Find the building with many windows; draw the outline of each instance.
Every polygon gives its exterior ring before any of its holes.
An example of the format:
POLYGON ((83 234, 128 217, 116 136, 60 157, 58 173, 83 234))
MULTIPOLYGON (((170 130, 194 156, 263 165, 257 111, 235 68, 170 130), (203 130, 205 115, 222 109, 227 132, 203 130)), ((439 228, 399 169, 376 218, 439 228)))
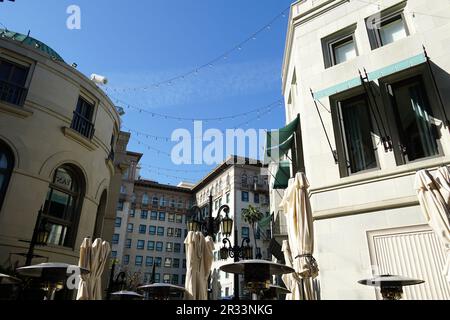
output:
POLYGON ((97 85, 64 61, 58 54, 44 43, 29 36, 6 30, 0 30, 0 267, 8 269, 23 265, 39 212, 42 208, 41 228, 49 232, 48 244, 44 247, 36 247, 33 263, 52 261, 78 264, 79 247, 85 237, 98 237, 109 238, 108 226, 104 223, 109 216, 110 204, 115 202, 110 195, 111 182, 115 174, 114 149, 120 131, 120 118, 115 106, 97 85))
MULTIPOLYGON (((450 20, 439 16, 450 9, 448 1, 409 0, 359 1, 304 0, 292 4, 283 69, 283 93, 285 97, 287 129, 295 139, 278 142, 291 143, 289 151, 280 148, 281 161, 273 163, 271 167, 277 180, 271 178, 272 211, 278 212, 279 197, 276 192, 283 192, 287 179, 297 172, 304 170, 311 185, 311 199, 315 223, 315 254, 320 270, 320 294, 323 299, 380 299, 379 292, 361 285, 357 281, 378 274, 396 274, 426 280, 425 284, 405 289, 406 299, 450 299, 450 286, 442 274, 445 250, 424 219, 414 187, 415 172, 426 168, 432 172, 441 166, 450 164, 450 132, 449 127, 450 105, 450 20)), ((277 233, 282 234, 285 221, 280 218, 277 233)))

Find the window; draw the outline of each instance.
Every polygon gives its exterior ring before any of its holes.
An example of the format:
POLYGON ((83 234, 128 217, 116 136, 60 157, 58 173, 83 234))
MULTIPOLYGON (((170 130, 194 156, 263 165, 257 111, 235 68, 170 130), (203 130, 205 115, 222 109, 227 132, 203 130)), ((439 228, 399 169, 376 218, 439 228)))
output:
POLYGON ((188 230, 186 229, 184 229, 184 237, 186 238, 188 234, 188 230))
POLYGON ((175 222, 175 214, 171 213, 169 213, 168 216, 168 222, 175 222))
POLYGON ((148 194, 144 193, 142 197, 142 204, 143 206, 147 206, 149 203, 149 198, 148 194))
POLYGON ((153 220, 157 220, 158 216, 158 213, 156 211, 152 211, 151 214, 150 219, 153 220))
POLYGON ((43 222, 50 231, 48 243, 68 247, 72 247, 77 236, 78 222, 84 195, 84 182, 80 172, 72 166, 62 166, 55 171, 53 181, 49 187, 44 207, 43 217, 43 222))
POLYGON ((185 284, 186 280, 186 275, 182 275, 182 284, 185 284))
POLYGON ((128 255, 124 255, 123 262, 124 265, 128 265, 129 264, 130 256, 128 255))
POLYGON ((23 105, 26 97, 27 91, 25 87, 29 71, 29 68, 1 59, 0 60, 0 100, 12 104, 16 105, 21 106, 23 105))
POLYGON ((158 227, 157 230, 157 235, 160 236, 164 236, 164 227, 158 227))
POLYGON ((242 234, 241 234, 243 238, 249 238, 249 233, 250 235, 249 231, 249 228, 247 227, 242 227, 242 234))
POLYGON ((142 234, 146 234, 146 225, 140 225, 139 228, 139 233, 142 234))
POLYGON ((147 244, 147 250, 152 251, 156 250, 155 249, 155 242, 153 241, 148 241, 147 244))
POLYGON ((181 200, 179 200, 178 203, 178 208, 181 209, 184 207, 183 201, 181 200))
POLYGON ((148 217, 148 211, 146 210, 142 210, 141 213, 141 219, 142 219, 146 220, 148 217))
POLYGON ((175 231, 175 236, 179 238, 181 238, 182 233, 182 229, 176 228, 175 231))
POLYGON ((243 185, 247 185, 248 183, 248 178, 246 174, 242 174, 241 179, 241 184, 243 185))
POLYGON ((181 245, 180 243, 176 243, 175 242, 173 251, 176 253, 180 253, 181 251, 181 245))
POLYGON ((405 19, 404 20, 403 10, 406 3, 403 3, 399 5, 388 9, 366 19, 367 30, 369 35, 371 46, 373 50, 389 44, 407 37, 408 35, 408 31, 405 19))
POLYGON ((169 242, 167 243, 166 244, 166 252, 173 252, 173 243, 169 242))
POLYGON ((117 207, 117 211, 123 211, 124 207, 124 202, 125 201, 119 200, 117 207))
POLYGON ((120 228, 122 223, 122 218, 118 217, 115 219, 115 226, 116 228, 120 228))
POLYGON ((255 193, 254 196, 254 203, 259 203, 260 202, 260 198, 258 193, 255 193))
POLYGON ((163 283, 168 284, 172 283, 171 282, 171 275, 169 274, 164 274, 163 277, 163 283))
POLYGON ((111 257, 114 259, 118 258, 117 257, 117 251, 112 251, 111 253, 111 257))
POLYGON ((357 50, 356 43, 354 35, 356 28, 356 24, 337 33, 323 39, 322 40, 323 54, 324 52, 325 67, 328 68, 345 62, 350 60, 354 58, 358 55, 357 50))
POLYGON ((183 259, 183 263, 182 266, 185 270, 186 268, 186 259, 183 259))
POLYGON ((170 206, 171 208, 175 208, 176 206, 176 201, 172 199, 170 202, 170 206))
POLYGON ((244 202, 249 202, 249 192, 245 191, 241 191, 241 201, 244 202))
POLYGON ((229 274, 227 271, 225 274, 225 279, 229 279, 229 274))
POLYGON ((229 289, 227 286, 225 289, 225 297, 228 297, 229 295, 229 289))
POLYGON ((159 212, 159 221, 165 221, 165 216, 166 216, 165 212, 159 212))
POLYGON ((71 128, 79 133, 88 139, 92 139, 94 134, 94 124, 92 123, 94 112, 94 104, 87 101, 83 98, 79 97, 72 121, 71 128))
POLYGON ((114 244, 118 244, 119 242, 120 235, 118 234, 114 234, 112 239, 112 243, 114 244))
POLYGON ((159 199, 157 198, 159 197, 154 196, 152 199, 152 206, 158 206, 159 199))
POLYGON ((129 223, 127 226, 127 232, 132 233, 134 230, 134 225, 133 223, 129 223))
POLYGON ((163 251, 163 242, 157 242, 156 245, 156 251, 161 252, 163 251))
POLYGON ((143 256, 136 256, 135 259, 135 265, 138 266, 142 266, 143 262, 143 256))
POLYGON ((174 235, 174 229, 172 228, 167 228, 167 237, 173 237, 174 235))
POLYGON ((165 258, 164 267, 169 268, 173 267, 172 266, 172 258, 165 258))
POLYGON ((172 277, 172 284, 174 285, 178 285, 179 283, 179 276, 177 274, 173 274, 172 277))
POLYGON ((255 232, 255 237, 258 241, 261 237, 261 233, 259 228, 257 228, 255 232))
POLYGON ((120 193, 122 194, 126 194, 126 187, 123 185, 121 185, 120 188, 120 193))
POLYGON ((137 243, 137 249, 142 250, 144 249, 145 245, 145 241, 143 240, 138 240, 137 243))
POLYGON ((436 156, 440 154, 440 148, 438 144, 438 134, 433 115, 430 103, 430 98, 427 93, 423 76, 417 76, 389 84, 387 88, 391 103, 395 121, 395 125, 397 133, 394 144, 400 145, 400 151, 395 148, 397 163, 401 164, 426 158, 436 156))
POLYGON ((135 215, 135 208, 131 208, 129 212, 130 217, 133 217, 134 219, 135 215))
POLYGON ((156 235, 156 226, 149 226, 149 235, 156 235))
POLYGON ((10 148, 5 144, 0 141, 0 210, 5 196, 6 192, 12 172, 14 164, 14 159, 13 154, 10 148))
POLYGON ((183 221, 183 216, 179 214, 176 214, 176 223, 182 223, 183 221))
POLYGON ((227 193, 226 196, 226 203, 228 204, 230 201, 230 193, 227 193))
POLYGON ((155 273, 155 281, 156 283, 160 283, 160 274, 159 273, 155 273))
POLYGON ((155 261, 155 266, 157 267, 161 267, 162 263, 162 258, 160 257, 156 257, 154 263, 155 261))
POLYGON ((378 166, 376 155, 376 149, 373 138, 372 121, 369 106, 366 95, 361 95, 337 103, 337 108, 335 108, 333 117, 337 125, 335 129, 337 143, 338 159, 342 159, 339 164, 341 176, 343 177, 364 171, 377 168, 378 166))
POLYGON ((153 257, 147 256, 146 259, 146 266, 152 266, 153 264, 153 257))
POLYGON ((125 248, 129 248, 127 249, 131 248, 132 244, 132 239, 127 239, 125 243, 125 248))

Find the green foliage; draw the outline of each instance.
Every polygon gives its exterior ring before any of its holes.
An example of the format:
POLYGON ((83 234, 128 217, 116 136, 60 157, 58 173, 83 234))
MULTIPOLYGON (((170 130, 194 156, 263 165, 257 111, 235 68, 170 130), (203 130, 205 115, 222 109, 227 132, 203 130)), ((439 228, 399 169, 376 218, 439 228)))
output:
POLYGON ((243 209, 242 212, 242 217, 245 222, 249 224, 253 227, 263 218, 263 214, 259 209, 254 207, 251 205, 249 205, 248 208, 243 209))

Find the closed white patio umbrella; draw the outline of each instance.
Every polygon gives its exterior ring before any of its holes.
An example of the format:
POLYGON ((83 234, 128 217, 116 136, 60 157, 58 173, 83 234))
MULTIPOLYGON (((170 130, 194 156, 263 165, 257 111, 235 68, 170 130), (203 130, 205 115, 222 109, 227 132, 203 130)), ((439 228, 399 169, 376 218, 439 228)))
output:
POLYGON ((186 278, 185 287, 187 292, 185 295, 185 300, 197 300, 200 295, 201 287, 200 289, 201 283, 199 275, 201 267, 203 252, 203 248, 205 244, 205 240, 203 235, 199 232, 194 232, 190 231, 187 236, 185 240, 186 252, 186 278))
MULTIPOLYGON (((286 300, 301 300, 301 280, 299 276, 295 273, 291 273, 289 274, 283 274, 282 279, 286 287, 291 293, 286 294, 286 300)), ((289 246, 289 242, 286 240, 284 240, 282 246, 282 251, 284 255, 285 260, 285 264, 291 268, 293 264, 292 258, 292 254, 289 246)))
POLYGON ((90 270, 89 275, 82 276, 82 280, 80 282, 77 296, 77 300, 102 300, 102 294, 101 277, 109 257, 111 250, 109 243, 100 239, 96 239, 92 245, 90 238, 86 238, 83 242, 80 249, 80 256, 79 265, 90 270))
POLYGON ((315 299, 313 294, 312 281, 318 274, 318 268, 315 260, 312 255, 314 250, 314 233, 312 212, 308 193, 309 183, 304 173, 297 173, 295 177, 289 181, 289 185, 286 191, 283 199, 280 205, 286 215, 288 233, 289 245, 292 255, 293 267, 299 277, 303 279, 303 290, 305 294, 304 299, 311 300, 315 299))
POLYGON ((417 172, 415 182, 415 186, 423 215, 430 226, 439 238, 446 249, 446 264, 443 271, 444 276, 450 281, 450 208, 447 200, 441 191, 446 189, 445 183, 450 184, 448 177, 448 168, 446 174, 445 171, 438 172, 436 180, 428 171, 424 170, 417 172), (442 181, 439 183, 436 181, 442 181))

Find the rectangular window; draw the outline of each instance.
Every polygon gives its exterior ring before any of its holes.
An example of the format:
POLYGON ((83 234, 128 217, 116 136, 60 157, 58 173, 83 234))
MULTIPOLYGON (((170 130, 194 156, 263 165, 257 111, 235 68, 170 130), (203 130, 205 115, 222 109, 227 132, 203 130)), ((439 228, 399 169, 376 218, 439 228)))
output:
POLYGON ((169 268, 173 267, 172 266, 172 258, 165 258, 164 267, 169 268))
POLYGON ((356 43, 354 35, 356 28, 356 24, 327 37, 322 40, 323 53, 325 62, 325 69, 345 62, 350 60, 354 58, 358 55, 356 43))
POLYGON ((176 253, 180 253, 181 251, 181 244, 179 243, 175 243, 174 246, 174 252, 176 253))
POLYGON ((226 203, 228 204, 230 201, 230 193, 227 193, 226 196, 226 203))
POLYGON ((143 240, 138 240, 137 243, 137 249, 142 250, 144 249, 145 245, 145 241, 143 240))
POLYGON ((372 50, 379 48, 402 39, 407 37, 409 34, 405 19, 403 14, 403 10, 406 3, 405 2, 376 14, 366 19, 366 24, 372 50))
POLYGON ((158 218, 158 212, 156 211, 152 211, 151 214, 150 219, 153 220, 157 220, 158 218))
POLYGON ((171 213, 169 213, 168 216, 168 222, 175 222, 175 214, 171 213))
POLYGON ((111 253, 111 257, 114 259, 117 258, 117 251, 112 251, 111 253))
POLYGON ((114 244, 118 244, 119 242, 120 235, 118 234, 114 234, 112 239, 112 243, 114 244))
POLYGON ((169 274, 164 274, 163 277, 163 283, 168 284, 172 283, 171 282, 171 275, 169 274))
POLYGON ((179 283, 179 276, 177 274, 173 274, 172 277, 172 284, 174 285, 178 285, 179 283))
POLYGON ((88 139, 92 139, 94 134, 94 124, 92 123, 94 112, 94 104, 90 103, 83 98, 79 97, 72 121, 71 128, 79 133, 88 139))
POLYGON ((241 234, 243 238, 249 238, 250 233, 249 232, 249 228, 247 227, 242 227, 242 232, 241 234))
POLYGON ((164 227, 158 227, 157 230, 157 235, 160 236, 164 236, 164 227))
POLYGON ((183 264, 182 266, 185 270, 186 268, 186 259, 183 259, 183 264))
POLYGON ((176 223, 182 223, 183 221, 183 216, 179 214, 176 214, 176 223))
POLYGON ((132 247, 132 239, 126 239, 125 246, 125 248, 129 248, 128 249, 132 247))
MULTIPOLYGON (((155 266, 157 267, 161 267, 162 265, 162 258, 160 257, 156 257, 155 260, 155 266)), ((159 282, 159 281, 160 280, 156 281, 159 282)))
POLYGON ((165 221, 166 212, 165 214, 165 212, 159 212, 159 221, 165 221))
POLYGON ((173 237, 174 235, 174 228, 167 228, 167 237, 173 237))
POLYGON ((149 235, 156 235, 156 226, 149 226, 149 235))
POLYGON ((124 255, 123 262, 124 265, 128 265, 129 264, 130 256, 128 255, 124 255))
POLYGON ((136 209, 135 208, 131 208, 129 212, 130 217, 133 217, 134 219, 135 215, 135 211, 136 209))
POLYGON ((136 256, 135 259, 135 265, 138 266, 142 266, 143 262, 143 256, 136 256))
POLYGON ((335 129, 340 128, 337 139, 338 143, 338 152, 340 156, 340 168, 341 176, 346 176, 368 170, 374 169, 378 167, 376 155, 376 149, 373 138, 372 121, 368 101, 366 95, 361 95, 350 99, 338 102, 338 108, 336 108, 334 118, 338 123, 335 129))
POLYGON ((124 201, 119 201, 117 207, 117 211, 123 211, 124 207, 124 201))
POLYGON ((260 198, 258 193, 255 193, 254 196, 254 203, 259 203, 260 202, 260 198))
POLYGON ((160 283, 161 278, 160 280, 160 274, 159 273, 155 273, 155 281, 156 283, 160 283))
POLYGON ((389 95, 391 99, 396 126, 398 134, 398 143, 400 146, 400 152, 397 148, 395 151, 400 154, 403 163, 414 161, 439 155, 440 154, 438 142, 438 130, 434 122, 429 98, 422 77, 418 76, 388 85, 389 95))
POLYGON ((175 231, 175 236, 179 238, 181 238, 182 234, 182 229, 178 228, 176 228, 175 231))
POLYGON ((158 206, 158 199, 155 195, 152 199, 152 206, 158 206))
POLYGON ((249 193, 246 191, 241 191, 241 201, 244 202, 249 202, 249 193))
POLYGON ((161 252, 163 251, 163 242, 157 242, 156 245, 156 251, 161 252))
POLYGON ((167 244, 166 242, 166 252, 173 252, 173 243, 168 242, 167 244))
POLYGON ((141 219, 142 219, 146 220, 148 217, 148 211, 146 210, 142 210, 141 213, 141 219))
POLYGON ((147 256, 146 259, 146 266, 152 266, 153 264, 153 257, 147 256))
POLYGON ((155 242, 153 241, 148 241, 147 244, 147 250, 152 251, 156 250, 155 249, 155 242))
POLYGON ((140 225, 139 228, 139 233, 142 234, 146 234, 146 225, 140 225))
POLYGON ((116 228, 120 228, 122 223, 122 218, 118 217, 115 219, 115 226, 116 228))
POLYGON ((134 224, 130 223, 127 225, 127 232, 128 232, 132 233, 134 229, 134 224))
POLYGON ((20 106, 24 104, 27 92, 25 86, 29 71, 29 68, 1 59, 0 60, 0 100, 12 104, 20 106))

